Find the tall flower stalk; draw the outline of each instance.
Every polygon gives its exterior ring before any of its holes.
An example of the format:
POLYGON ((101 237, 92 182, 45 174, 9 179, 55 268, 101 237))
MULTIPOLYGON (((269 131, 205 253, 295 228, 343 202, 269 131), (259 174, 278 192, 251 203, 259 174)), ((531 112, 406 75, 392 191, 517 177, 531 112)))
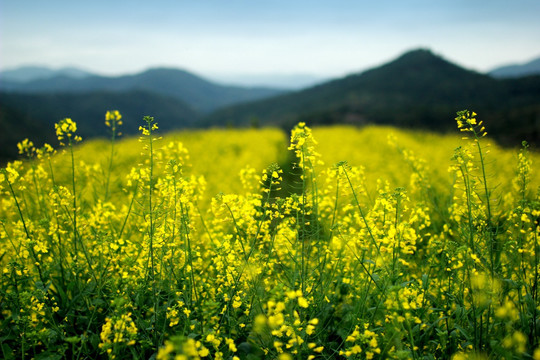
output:
POLYGON ((68 146, 71 162, 71 177, 73 201, 73 210, 72 208, 73 215, 72 219, 73 225, 73 240, 75 256, 77 256, 78 248, 78 240, 77 217, 77 196, 76 187, 75 164, 73 145, 83 140, 81 137, 75 134, 77 127, 76 123, 70 118, 66 118, 55 124, 56 134, 61 146, 68 146))
MULTIPOLYGON (((142 134, 141 141, 146 141, 147 143, 144 148, 148 151, 148 162, 147 191, 148 200, 147 207, 144 212, 146 218, 148 223, 148 231, 149 265, 147 280, 151 282, 152 290, 153 306, 154 326, 157 324, 157 316, 158 302, 157 295, 156 272, 155 268, 156 266, 154 237, 155 233, 155 219, 153 199, 154 185, 154 143, 157 139, 153 137, 153 132, 159 128, 153 117, 146 116, 142 119, 146 124, 138 128, 142 134)), ((153 340, 156 350, 159 344, 157 344, 158 336, 157 331, 153 331, 153 340)))
POLYGON ((490 267, 491 277, 497 271, 499 266, 500 252, 499 245, 497 242, 497 230, 493 221, 491 191, 488 185, 486 170, 485 154, 479 139, 486 137, 487 133, 482 121, 477 121, 475 112, 471 112, 467 110, 457 112, 456 122, 457 120, 458 129, 462 132, 470 134, 470 139, 468 135, 464 139, 469 140, 469 139, 473 140, 476 146, 480 162, 481 178, 485 200, 486 212, 487 233, 489 244, 490 267))
POLYGON ((118 110, 111 111, 107 111, 105 117, 105 125, 111 129, 111 150, 109 160, 105 189, 105 201, 108 201, 110 193, 110 179, 112 171, 115 147, 115 141, 116 137, 121 135, 121 132, 118 131, 119 126, 123 124, 122 120, 122 116, 118 110))

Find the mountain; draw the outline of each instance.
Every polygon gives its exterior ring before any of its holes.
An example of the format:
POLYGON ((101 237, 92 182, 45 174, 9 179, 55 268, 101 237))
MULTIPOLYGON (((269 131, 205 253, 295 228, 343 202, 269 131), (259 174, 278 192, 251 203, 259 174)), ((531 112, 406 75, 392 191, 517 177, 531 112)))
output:
POLYGON ((154 116, 159 123, 160 131, 164 131, 194 126, 199 118, 199 114, 188 105, 177 99, 139 90, 134 90, 127 92, 94 92, 78 94, 22 94, 0 93, 0 151, 0 164, 17 156, 16 143, 27 137, 40 147, 45 141, 56 147, 58 143, 55 137, 54 124, 65 117, 71 117, 77 124, 78 134, 85 138, 100 136, 109 136, 109 130, 104 124, 104 116, 107 110, 119 110, 123 117, 122 134, 136 134, 144 116, 149 115, 154 116))
POLYGON ((0 87, 10 90, 0 93, 0 159, 12 158, 16 150, 15 143, 27 137, 38 143, 48 141, 55 143, 53 124, 66 116, 78 122, 81 135, 85 137, 106 135, 107 130, 103 125, 103 117, 106 110, 118 109, 125 115, 124 133, 135 133, 144 114, 155 116, 162 130, 185 127, 268 125, 274 125, 289 129, 297 122, 306 121, 309 125, 343 123, 361 125, 369 123, 443 131, 455 131, 454 112, 464 109, 475 110, 484 121, 489 133, 502 143, 515 145, 525 140, 540 146, 540 75, 520 78, 499 79, 462 68, 425 49, 408 52, 388 63, 376 68, 323 83, 303 90, 288 92, 273 89, 247 88, 218 85, 181 70, 158 68, 136 74, 112 78, 91 76, 79 79, 63 76, 31 81, 24 84, 6 81, 0 83, 0 87))
POLYGON ((282 90, 219 85, 182 70, 162 68, 151 69, 138 74, 115 77, 106 77, 94 75, 76 77, 77 71, 66 71, 61 75, 53 75, 49 70, 41 68, 27 68, 17 72, 6 73, 13 80, 5 80, 5 75, 0 86, 0 162, 13 158, 16 154, 16 143, 26 138, 33 140, 36 144, 46 142, 56 143, 54 136, 54 124, 64 117, 70 117, 77 122, 80 135, 84 138, 107 135, 107 130, 103 125, 103 116, 107 110, 118 109, 124 116, 124 133, 129 134, 136 133, 143 116, 150 115, 157 119, 163 131, 195 126, 203 114, 219 107, 284 93, 282 90), (22 83, 23 76, 35 78, 22 83))
POLYGON ((492 70, 488 73, 493 77, 498 78, 514 78, 527 76, 532 75, 540 75, 540 57, 529 62, 522 64, 517 64, 502 66, 492 70))
POLYGON ((501 141, 515 141, 519 135, 519 140, 540 141, 540 76, 524 79, 500 80, 462 68, 425 49, 411 51, 384 65, 361 73, 351 75, 300 91, 246 104, 241 104, 216 111, 203 120, 207 125, 244 125, 252 123, 271 124, 288 128, 299 121, 305 121, 312 125, 320 124, 349 123, 361 125, 367 123, 383 124, 443 131, 455 129, 454 113, 459 110, 472 109, 483 116, 490 131, 499 135, 501 141))
POLYGON ((3 81, 19 83, 24 83, 36 80, 48 79, 61 76, 76 79, 81 79, 87 77, 94 75, 93 74, 84 70, 72 67, 66 67, 58 69, 52 69, 47 67, 31 66, 26 66, 0 72, 0 80, 3 81))
POLYGON ((175 98, 188 104, 197 111, 208 113, 220 107, 243 102, 251 101, 283 93, 283 90, 267 88, 248 88, 237 86, 231 86, 219 85, 209 81, 183 70, 167 68, 154 68, 137 74, 114 77, 92 76, 81 78, 74 78, 66 75, 39 79, 23 83, 11 81, 1 81, 0 90, 4 91, 24 93, 81 93, 93 91, 124 92, 134 90, 141 90, 175 98))

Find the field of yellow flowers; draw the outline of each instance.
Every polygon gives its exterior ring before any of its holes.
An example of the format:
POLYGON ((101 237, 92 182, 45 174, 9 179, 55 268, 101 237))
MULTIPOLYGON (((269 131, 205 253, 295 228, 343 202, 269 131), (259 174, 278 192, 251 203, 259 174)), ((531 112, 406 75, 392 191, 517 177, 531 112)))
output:
POLYGON ((1 359, 282 359, 539 359, 540 305, 538 294, 539 263, 540 175, 533 171, 540 158, 524 144, 520 151, 505 150, 489 143, 483 123, 470 111, 459 112, 455 121, 461 136, 445 136, 380 127, 339 127, 311 129, 301 122, 293 129, 289 140, 278 130, 213 130, 175 133, 161 138, 157 121, 145 116, 139 139, 118 139, 122 121, 117 110, 105 114, 112 138, 81 143, 75 122, 66 118, 55 125, 61 148, 54 150, 49 144, 37 150, 29 139, 18 144, 24 160, 8 163, 0 172, 0 352, 1 359))

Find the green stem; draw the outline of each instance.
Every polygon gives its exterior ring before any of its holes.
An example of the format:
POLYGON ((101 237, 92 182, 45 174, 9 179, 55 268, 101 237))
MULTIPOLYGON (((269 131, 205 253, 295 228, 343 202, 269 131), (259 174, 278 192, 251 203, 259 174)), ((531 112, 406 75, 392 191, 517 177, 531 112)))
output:
POLYGON ((77 244, 78 240, 77 223, 77 209, 76 192, 75 169, 74 159, 74 155, 72 143, 70 138, 69 145, 71 157, 72 176, 71 181, 72 179, 73 197, 73 230, 74 250, 75 256, 77 259, 78 253, 77 244))
MULTIPOLYGON (((152 196, 154 183, 153 180, 154 163, 153 154, 153 147, 152 128, 153 118, 149 118, 147 119, 149 135, 149 153, 150 167, 148 197, 149 195, 149 244, 151 268, 150 269, 150 277, 152 284, 153 305, 154 315, 154 326, 157 326, 157 293, 155 277, 155 271, 154 248, 153 244, 154 238, 154 225, 152 196)), ((157 350, 158 345, 157 342, 157 332, 153 330, 154 346, 157 350)))
POLYGON ((18 212, 20 218, 22 222, 25 233, 29 241, 31 238, 23 216, 21 208, 16 196, 15 195, 12 185, 8 178, 7 172, 4 172, 5 178, 6 183, 7 183, 10 190, 12 196, 15 202, 18 212))
POLYGON ((492 216, 490 196, 490 192, 488 186, 485 166, 484 157, 480 143, 480 139, 476 131, 473 128, 473 132, 475 139, 480 159, 484 189, 486 199, 487 215, 487 220, 488 234, 490 242, 489 246, 490 254, 490 268, 491 276, 493 277, 495 272, 495 268, 498 268, 498 264, 495 264, 495 254, 497 243, 496 236, 494 233, 494 228, 492 220, 492 216))
POLYGON ((469 174, 464 171, 463 167, 460 167, 461 174, 463 178, 466 193, 467 205, 468 216, 469 234, 469 245, 474 254, 476 254, 475 246, 474 241, 474 229, 472 215, 472 208, 471 191, 471 187, 470 183, 469 174))
POLYGON ((109 191, 110 179, 112 170, 114 153, 114 149, 116 132, 115 121, 113 121, 112 129, 111 146, 111 152, 109 160, 108 172, 106 182, 105 202, 106 201, 108 201, 109 197, 109 191))
POLYGON ((181 203, 181 210, 182 224, 184 228, 184 232, 186 237, 186 241, 188 256, 188 260, 190 268, 190 283, 191 281, 190 290, 190 301, 193 309, 193 298, 195 298, 195 302, 199 303, 197 291, 195 285, 193 259, 191 241, 189 230, 188 221, 189 215, 185 209, 183 203, 181 203))
POLYGON ((307 189, 306 188, 305 154, 304 145, 302 147, 302 197, 302 211, 301 215, 302 215, 301 221, 302 227, 302 232, 303 236, 299 239, 301 242, 301 285, 302 293, 305 294, 305 278, 304 280, 305 275, 304 271, 305 271, 304 267, 305 255, 305 244, 306 240, 305 238, 306 234, 305 223, 306 219, 305 218, 305 210, 307 194, 306 193, 307 189))

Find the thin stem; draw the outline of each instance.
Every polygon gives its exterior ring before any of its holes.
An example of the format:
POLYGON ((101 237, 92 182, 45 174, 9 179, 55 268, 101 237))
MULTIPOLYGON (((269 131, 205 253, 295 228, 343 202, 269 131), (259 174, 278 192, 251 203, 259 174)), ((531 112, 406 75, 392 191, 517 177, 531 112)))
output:
POLYGON ((110 179, 112 170, 114 153, 114 149, 116 133, 115 121, 113 121, 112 133, 111 142, 111 151, 109 161, 107 178, 106 183, 105 201, 108 201, 109 197, 109 193, 110 179))
MULTIPOLYGON (((151 265, 150 276, 152 283, 153 306, 154 312, 154 324, 157 324, 157 293, 155 277, 155 271, 154 248, 153 244, 154 238, 154 233, 153 200, 152 193, 153 195, 153 179, 154 165, 153 152, 152 123, 153 117, 152 120, 147 120, 148 124, 149 138, 149 157, 150 163, 149 186, 148 192, 149 200, 148 204, 149 218, 149 236, 150 258, 151 265)), ((157 332, 153 331, 154 347, 158 348, 157 339, 157 332)))
POLYGON ((8 178, 7 172, 4 171, 5 179, 6 183, 7 183, 10 190, 12 196, 15 202, 18 212, 20 218, 22 222, 24 230, 26 235, 29 240, 31 239, 26 223, 23 216, 21 208, 16 196, 15 195, 12 185, 8 178))
POLYGON ((69 145, 71 157, 71 166, 72 174, 71 181, 72 179, 73 197, 73 233, 74 247, 74 251, 76 258, 78 253, 77 248, 78 237, 77 228, 77 210, 76 191, 75 170, 74 155, 72 143, 70 138, 69 145))
POLYGON ((302 216, 301 220, 302 228, 302 232, 303 236, 298 238, 301 242, 301 285, 302 293, 305 294, 305 278, 304 280, 305 275, 304 271, 305 271, 304 267, 305 255, 305 244, 306 240, 305 238, 306 234, 305 223, 306 190, 306 181, 305 176, 306 178, 305 163, 305 153, 304 146, 302 146, 302 166, 303 164, 302 173, 302 216))
POLYGON ((464 171, 463 167, 460 167, 460 171, 463 178, 467 201, 468 224, 469 226, 469 245, 474 254, 476 254, 475 246, 474 241, 474 228, 472 216, 472 209, 471 190, 470 185, 471 187, 469 176, 464 171))

